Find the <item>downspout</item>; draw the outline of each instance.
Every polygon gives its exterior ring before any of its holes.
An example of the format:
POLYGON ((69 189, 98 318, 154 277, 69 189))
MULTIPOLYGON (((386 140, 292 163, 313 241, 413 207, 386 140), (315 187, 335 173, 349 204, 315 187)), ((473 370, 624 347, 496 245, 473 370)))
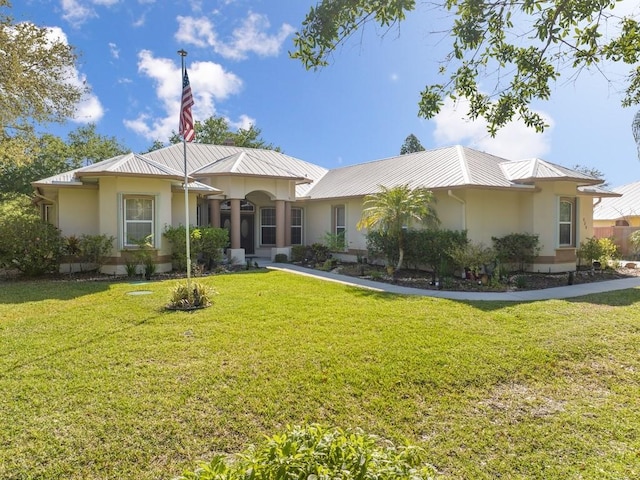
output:
POLYGON ((447 193, 449 194, 447 195, 455 200, 456 200, 461 204, 462 210, 462 230, 466 230, 466 202, 454 194, 450 188, 447 193))

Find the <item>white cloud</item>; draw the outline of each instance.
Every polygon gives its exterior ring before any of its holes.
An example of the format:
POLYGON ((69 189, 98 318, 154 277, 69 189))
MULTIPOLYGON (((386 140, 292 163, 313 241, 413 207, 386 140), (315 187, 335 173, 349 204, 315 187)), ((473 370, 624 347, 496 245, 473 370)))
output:
MULTIPOLYGON (((71 120, 78 123, 87 123, 96 122, 102 118, 104 114, 104 109, 98 97, 91 92, 89 84, 85 75, 80 73, 76 68, 69 68, 66 73, 68 82, 77 87, 84 88, 87 90, 76 107, 76 111, 71 120)), ((58 42, 68 44, 68 40, 66 35, 62 29, 58 27, 47 27, 47 37, 52 44, 58 42)))
POLYGON ((61 5, 63 12, 62 18, 74 26, 78 27, 91 18, 97 17, 97 13, 91 8, 77 0, 61 0, 61 5))
POLYGON ((244 114, 239 117, 238 121, 229 121, 229 125, 234 128, 247 130, 251 128, 251 126, 256 124, 256 120, 244 114))
POLYGON ((110 50, 111 56, 115 59, 119 59, 120 51, 115 43, 111 42, 110 41, 108 45, 110 50))
POLYGON ((553 119, 546 113, 540 112, 548 125, 544 133, 536 133, 533 129, 528 127, 521 121, 515 121, 500 129, 495 137, 491 137, 487 132, 487 123, 483 120, 472 121, 466 118, 469 103, 465 100, 460 100, 455 103, 451 99, 447 99, 440 113, 434 117, 436 128, 433 134, 437 145, 461 144, 505 158, 513 160, 536 157, 543 157, 550 151, 551 133, 553 126, 553 119))
MULTIPOLYGON (((178 127, 181 93, 181 78, 180 65, 168 58, 156 58, 151 51, 143 50, 138 55, 138 70, 143 76, 151 79, 154 85, 156 96, 164 113, 154 116, 147 112, 140 113, 136 119, 124 121, 125 125, 132 130, 150 140, 167 140, 178 127)), ((218 64, 211 62, 195 62, 187 66, 194 99, 193 115, 196 120, 203 120, 216 114, 215 102, 223 100, 232 95, 239 93, 243 85, 241 79, 234 74, 226 71, 218 64)), ((242 116, 240 122, 245 124, 242 116)))
POLYGON ((205 17, 198 18, 178 16, 177 19, 179 25, 178 30, 175 35, 176 40, 199 47, 214 46, 218 44, 216 36, 213 30, 213 24, 205 17))
POLYGON ((212 47, 215 52, 226 58, 238 60, 247 58, 249 53, 254 53, 260 56, 275 56, 279 54, 282 45, 288 36, 295 31, 294 27, 284 23, 276 34, 271 35, 266 32, 271 26, 267 16, 250 12, 248 16, 243 20, 239 27, 235 28, 232 33, 229 41, 223 41, 219 39, 213 23, 206 17, 177 16, 178 29, 175 35, 177 41, 201 47, 212 47))

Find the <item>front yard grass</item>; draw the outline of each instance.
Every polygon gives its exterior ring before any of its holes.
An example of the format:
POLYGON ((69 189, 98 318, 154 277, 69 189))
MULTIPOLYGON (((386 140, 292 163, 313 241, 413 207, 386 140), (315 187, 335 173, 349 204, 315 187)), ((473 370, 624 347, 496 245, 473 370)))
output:
POLYGON ((141 284, 94 282, 0 282, 0 479, 46 478, 99 479, 106 478, 169 479, 218 453, 234 453, 291 425, 312 423, 351 428, 424 447, 443 479, 537 478, 626 479, 640 478, 640 290, 629 290, 573 299, 531 303, 465 302, 382 294, 282 272, 262 271, 197 279, 217 289, 213 307, 191 313, 162 311, 175 280, 141 284), (129 295, 139 289, 149 294, 129 295))

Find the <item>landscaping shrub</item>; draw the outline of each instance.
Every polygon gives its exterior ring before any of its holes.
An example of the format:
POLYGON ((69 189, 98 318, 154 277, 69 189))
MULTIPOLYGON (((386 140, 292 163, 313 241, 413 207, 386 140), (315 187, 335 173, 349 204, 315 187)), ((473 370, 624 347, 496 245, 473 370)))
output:
POLYGON ((406 239, 405 243, 406 247, 405 254, 407 265, 412 265, 416 268, 423 266, 429 267, 433 273, 433 282, 437 278, 441 278, 452 275, 453 266, 456 265, 450 251, 458 247, 462 248, 468 244, 467 231, 424 229, 421 230, 408 230, 406 233, 406 239))
POLYGON ((275 435, 257 446, 250 447, 230 461, 224 456, 217 454, 209 464, 203 464, 193 472, 185 472, 179 479, 184 480, 247 480, 306 479, 375 480, 425 480, 433 477, 436 473, 434 468, 424 462, 425 451, 416 446, 396 446, 389 442, 356 430, 326 429, 316 425, 305 427, 289 427, 284 433, 275 435))
POLYGON ((294 262, 303 262, 307 256, 307 249, 308 247, 304 245, 293 245, 291 248, 291 261, 294 262))
POLYGON ((399 259, 399 250, 397 238, 384 232, 377 230, 372 230, 367 233, 366 237, 368 254, 370 258, 383 258, 387 265, 396 265, 399 259))
POLYGON ((502 237, 492 237, 493 245, 499 262, 514 271, 525 272, 528 266, 533 264, 534 260, 538 257, 541 248, 538 235, 526 233, 513 233, 502 237))
POLYGON ((331 252, 343 252, 346 247, 346 232, 334 233, 326 232, 324 236, 323 242, 331 252))
POLYGON ((277 263, 285 263, 289 260, 288 259, 287 255, 283 253, 278 253, 280 254, 276 254, 274 260, 277 263))
POLYGON ((29 276, 38 276, 46 273, 59 271, 60 259, 63 252, 64 241, 60 231, 52 225, 41 220, 37 211, 26 198, 18 198, 3 203, 0 210, 0 266, 8 268, 14 268, 29 276))
POLYGON ((581 243, 579 247, 576 251, 576 255, 578 256, 580 266, 583 260, 589 267, 593 267, 593 262, 600 262, 602 266, 607 266, 609 262, 620 258, 620 254, 617 245, 609 238, 601 238, 591 237, 581 243))
POLYGON ((477 277, 483 270, 486 274, 489 267, 494 265, 496 260, 496 254, 495 250, 482 244, 484 243, 467 242, 466 244, 452 247, 448 251, 455 264, 462 269, 469 269, 477 277))
POLYGON ((310 247, 312 256, 311 260, 317 263, 323 263, 327 261, 331 256, 330 248, 326 245, 321 243, 313 243, 310 247))
POLYGON ((633 249, 633 258, 637 260, 639 258, 640 254, 640 230, 636 230, 630 234, 628 238, 629 242, 633 249))
POLYGON ((79 240, 79 244, 81 259, 83 261, 93 265, 95 269, 99 270, 104 265, 112 250, 115 237, 104 234, 100 235, 82 235, 79 240))
MULTIPOLYGON (((227 230, 222 228, 208 227, 190 227, 190 250, 192 259, 199 258, 209 270, 222 260, 222 251, 229 243, 229 235, 227 230)), ((174 269, 180 271, 186 271, 186 233, 184 225, 176 227, 167 227, 163 234, 168 239, 172 246, 172 254, 171 256, 174 269)))
POLYGON ((186 282, 176 284, 170 295, 170 300, 166 308, 176 310, 209 307, 212 303, 212 297, 217 293, 214 289, 204 284, 197 282, 191 282, 189 286, 186 282))

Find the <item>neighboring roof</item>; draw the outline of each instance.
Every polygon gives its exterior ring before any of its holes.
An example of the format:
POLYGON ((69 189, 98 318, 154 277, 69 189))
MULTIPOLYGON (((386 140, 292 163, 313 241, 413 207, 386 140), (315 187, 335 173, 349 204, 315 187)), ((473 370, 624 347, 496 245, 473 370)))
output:
POLYGON ((640 216, 640 182, 635 182, 620 187, 614 188, 612 191, 622 196, 614 198, 603 198, 601 202, 594 206, 594 220, 614 220, 632 216, 640 216))
POLYGON ((589 185, 601 183, 599 179, 538 159, 533 159, 514 162, 497 156, 460 146, 452 146, 393 157, 372 162, 331 170, 318 182, 311 187, 309 197, 313 199, 360 196, 374 193, 380 190, 380 185, 391 186, 406 184, 411 188, 422 187, 433 189, 446 189, 458 187, 525 188, 540 180, 564 180, 576 182, 580 185, 589 185))

